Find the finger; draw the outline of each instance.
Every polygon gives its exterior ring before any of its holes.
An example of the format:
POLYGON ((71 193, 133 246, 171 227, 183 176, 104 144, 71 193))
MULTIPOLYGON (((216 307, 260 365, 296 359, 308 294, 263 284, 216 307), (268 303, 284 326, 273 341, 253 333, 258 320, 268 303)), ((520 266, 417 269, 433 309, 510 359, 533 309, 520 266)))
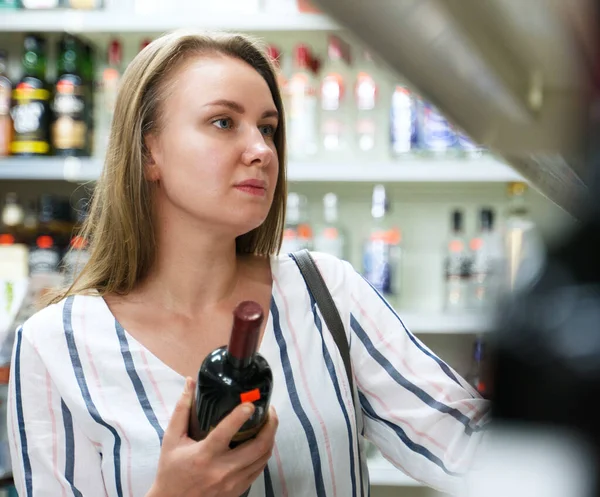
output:
POLYGON ((246 442, 233 450, 227 455, 227 459, 240 462, 242 467, 247 467, 253 464, 258 460, 271 451, 274 445, 276 433, 279 421, 274 408, 271 408, 267 422, 263 427, 255 439, 246 442))
POLYGON ((163 445, 175 444, 180 440, 183 435, 187 435, 189 422, 190 411, 193 398, 194 382, 189 376, 186 380, 184 390, 177 403, 174 410, 164 435, 163 440, 163 445))
POLYGON ((229 445, 233 437, 250 418, 254 412, 255 408, 253 404, 249 403, 245 403, 238 406, 228 415, 222 420, 218 424, 211 432, 204 441, 206 446, 217 452, 221 452, 229 449, 229 445))

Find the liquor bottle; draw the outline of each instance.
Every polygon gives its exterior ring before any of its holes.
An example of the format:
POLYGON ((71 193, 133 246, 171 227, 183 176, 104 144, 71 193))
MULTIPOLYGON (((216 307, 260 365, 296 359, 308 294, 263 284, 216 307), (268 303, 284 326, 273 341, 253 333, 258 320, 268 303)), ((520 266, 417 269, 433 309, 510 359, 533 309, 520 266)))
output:
POLYGON ((502 244, 497 232, 494 228, 494 210, 490 208, 481 208, 479 215, 479 232, 470 240, 471 260, 471 299, 472 307, 476 309, 490 309, 500 295, 500 272, 502 260, 502 244))
POLYGON ((305 196, 293 192, 289 192, 287 199, 286 215, 282 246, 280 252, 285 254, 295 252, 302 249, 307 249, 312 250, 313 246, 313 231, 308 221, 307 210, 308 202, 305 196))
POLYGON ((451 221, 451 231, 447 246, 445 265, 445 311, 463 311, 468 307, 469 299, 469 283, 471 267, 464 230, 464 216, 461 210, 457 209, 452 212, 451 221))
POLYGON ((57 63, 57 71, 58 77, 51 106, 54 116, 54 121, 52 125, 52 145, 57 155, 74 156, 82 156, 87 154, 89 114, 86 90, 82 73, 83 59, 82 47, 72 35, 64 35, 59 43, 59 57, 57 63))
POLYGON ((240 404, 250 402, 254 404, 255 410, 252 416, 242 427, 229 443, 231 449, 256 436, 267 420, 273 384, 272 370, 266 360, 257 352, 264 315, 260 305, 252 301, 246 301, 239 304, 233 312, 233 325, 228 345, 216 349, 205 358, 199 370, 195 398, 190 416, 189 435, 193 440, 203 440, 216 425, 240 404))
POLYGON ((384 185, 375 185, 373 192, 371 212, 372 216, 372 222, 370 235, 365 245, 363 260, 363 275, 378 291, 387 296, 398 296, 399 292, 400 250, 400 230, 391 223, 388 216, 389 208, 389 203, 384 185))
POLYGON ((378 127, 379 120, 378 115, 378 109, 380 101, 379 86, 375 78, 375 64, 369 51, 365 51, 361 60, 359 60, 359 69, 356 75, 354 94, 354 105, 356 114, 355 139, 355 152, 366 156, 367 154, 372 160, 374 151, 380 149, 381 136, 384 135, 378 127))
POLYGON ((10 154, 10 147, 12 139, 13 126, 10 114, 12 89, 12 85, 10 80, 7 75, 7 71, 8 57, 6 51, 0 49, 0 157, 6 156, 10 154))
POLYGON ((457 140, 455 132, 447 120, 434 105, 429 102, 422 102, 421 122, 421 132, 422 148, 426 151, 438 155, 444 155, 455 149, 457 140))
POLYGON ((102 93, 99 116, 99 129, 98 148, 104 154, 108 148, 109 144, 110 131, 116 104, 122 71, 122 45, 119 40, 113 39, 109 44, 107 56, 107 65, 102 72, 101 91, 102 93))
POLYGON ((14 103, 11 110, 11 114, 13 122, 13 134, 11 146, 11 152, 15 155, 32 156, 47 155, 50 151, 50 111, 49 107, 50 93, 47 88, 46 81, 46 65, 45 42, 43 38, 33 35, 29 35, 25 37, 23 60, 24 75, 13 91, 13 97, 14 103))
POLYGON ((286 77, 283 67, 281 50, 278 47, 270 43, 267 47, 267 53, 272 62, 275 67, 277 77, 277 81, 283 104, 286 128, 288 130, 289 122, 289 117, 288 115, 290 107, 289 82, 286 77))
POLYGON ((317 109, 318 105, 317 98, 316 79, 311 66, 311 56, 308 46, 301 44, 295 47, 294 71, 289 80, 289 95, 290 99, 289 114, 289 146, 290 156, 293 160, 308 159, 314 158, 318 151, 318 129, 317 124, 318 118, 317 109))
POLYGON ((338 197, 333 193, 328 193, 323 197, 324 216, 325 224, 319 232, 315 239, 315 250, 321 252, 330 254, 340 259, 346 259, 346 239, 344 231, 339 223, 338 214, 338 197))
POLYGON ((24 218, 24 211, 19 202, 17 194, 13 192, 10 192, 6 194, 4 206, 3 207, 1 216, 3 228, 3 234, 9 235, 13 238, 13 242, 20 241, 21 238, 22 226, 24 218))
POLYGON ((485 345, 482 337, 477 337, 473 344, 472 362, 469 372, 466 374, 465 379, 483 398, 489 398, 490 396, 488 380, 488 372, 486 368, 486 364, 485 345))
POLYGON ((512 291, 531 282, 540 269, 543 262, 542 242, 533 221, 530 216, 526 200, 527 184, 520 182, 510 182, 507 187, 509 202, 504 230, 504 244, 507 282, 505 281, 504 290, 512 291))
POLYGON ((354 121, 351 111, 351 100, 348 90, 348 82, 350 74, 348 63, 348 55, 344 53, 345 47, 341 39, 331 34, 328 41, 328 59, 323 71, 324 75, 322 79, 320 90, 320 149, 321 157, 325 160, 342 160, 348 157, 350 153, 351 129, 350 123, 354 121))
POLYGON ((89 260, 90 256, 88 249, 89 243, 80 233, 82 227, 87 216, 89 205, 89 199, 83 198, 77 202, 76 211, 76 223, 74 233, 69 242, 69 248, 66 252, 63 258, 61 268, 64 275, 64 281, 66 285, 71 285, 85 266, 89 260))
POLYGON ((418 110, 417 99, 407 87, 402 85, 396 85, 392 96, 392 100, 390 112, 390 137, 391 153, 393 157, 400 158, 413 151, 418 147, 418 110))
POLYGON ((40 204, 38 232, 33 245, 30 249, 30 276, 42 275, 55 277, 54 276, 59 274, 59 270, 61 255, 61 250, 58 243, 58 235, 56 215, 57 207, 57 201, 52 195, 44 194, 40 198, 40 204))
POLYGON ((95 132, 96 122, 95 113, 96 107, 95 98, 97 93, 96 88, 96 67, 95 63, 96 59, 95 50, 92 44, 86 43, 83 46, 83 52, 82 75, 83 79, 86 108, 85 116, 87 128, 86 145, 85 155, 91 156, 95 149, 95 132))

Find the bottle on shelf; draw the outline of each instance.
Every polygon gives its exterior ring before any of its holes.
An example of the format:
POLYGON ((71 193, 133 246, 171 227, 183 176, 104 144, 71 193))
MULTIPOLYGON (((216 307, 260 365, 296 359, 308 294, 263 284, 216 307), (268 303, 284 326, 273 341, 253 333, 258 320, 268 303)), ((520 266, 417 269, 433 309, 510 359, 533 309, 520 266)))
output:
POLYGON ((89 199, 83 198, 78 201, 75 209, 76 217, 75 229, 69 243, 69 247, 64 256, 62 262, 61 269, 64 275, 64 281, 66 285, 71 285, 85 266, 89 260, 90 256, 88 249, 89 244, 87 239, 82 236, 80 232, 87 216, 89 204, 89 199))
POLYGON ((277 81, 283 103, 284 112, 286 124, 286 129, 288 129, 289 118, 288 113, 290 106, 290 102, 288 80, 286 77, 282 62, 282 55, 280 49, 276 46, 270 43, 267 47, 267 53, 275 68, 277 77, 277 81))
POLYGON ((69 156, 81 156, 88 155, 88 146, 89 136, 88 132, 90 105, 88 100, 89 94, 85 86, 83 75, 84 55, 81 45, 75 37, 65 33, 59 43, 59 57, 57 63, 57 71, 58 77, 51 106, 54 116, 52 127, 52 145, 56 155, 69 156))
POLYGON ((6 193, 5 202, 1 213, 3 229, 2 235, 6 235, 10 237, 13 243, 22 241, 22 226, 24 219, 24 210, 19 201, 17 193, 12 192, 6 193))
POLYGON ((392 100, 390 114, 390 137, 391 153, 393 157, 400 158, 414 151, 418 145, 418 113, 417 100, 415 96, 405 85, 396 85, 392 95, 392 100))
POLYGON ((491 397, 489 389, 491 384, 488 380, 488 376, 487 359, 485 351, 485 344, 482 337, 478 336, 473 343, 473 347, 471 367, 465 376, 465 380, 484 398, 488 399, 491 397))
POLYGON ((99 120, 98 131, 99 135, 98 142, 98 148, 104 154, 108 147, 111 125, 115 109, 122 71, 122 44, 118 39, 114 39, 109 43, 107 55, 107 64, 102 72, 101 89, 102 94, 100 107, 98 115, 99 120))
POLYGON ((354 106, 356 114, 355 137, 355 151, 364 156, 372 158, 374 153, 381 148, 381 138, 383 134, 379 128, 380 117, 379 112, 380 101, 379 86, 375 77, 375 64, 372 56, 369 51, 364 51, 362 58, 358 61, 359 67, 356 76, 354 91, 354 106))
POLYGON ((254 404, 255 410, 252 416, 244 424, 230 442, 230 447, 234 448, 255 437, 267 421, 273 384, 272 370, 266 360, 258 351, 261 331, 264 315, 260 305, 252 301, 246 301, 239 304, 233 312, 233 325, 228 345, 216 349, 205 358, 199 370, 193 406, 190 417, 189 434, 191 438, 198 441, 204 439, 213 428, 234 409, 240 404, 249 402, 254 404))
POLYGON ((46 58, 45 39, 35 35, 27 35, 24 44, 23 63, 24 75, 13 91, 13 99, 14 103, 11 112, 13 124, 13 134, 11 147, 12 154, 26 156, 42 156, 50 153, 50 111, 49 107, 50 93, 47 88, 46 79, 46 58))
POLYGON ((295 58, 293 72, 289 81, 289 134, 288 132, 290 158, 294 160, 304 160, 314 158, 318 151, 318 112, 318 107, 316 83, 316 79, 311 66, 311 54, 308 46, 304 44, 297 45, 294 52, 295 58))
POLYGON ((363 275, 382 295, 399 297, 399 289, 401 254, 400 245, 401 237, 400 230, 389 220, 389 201, 384 185, 375 185, 373 192, 371 213, 372 217, 370 234, 365 246, 363 260, 363 275))
POLYGON ((285 225, 282 246, 280 252, 285 254, 294 252, 303 249, 313 250, 313 231, 308 221, 307 209, 308 207, 308 199, 304 196, 290 191, 287 197, 287 204, 285 225))
POLYGON ((490 208, 482 208, 479 213, 479 230, 476 236, 470 240, 471 258, 471 301, 473 309, 490 309, 496 303, 499 293, 500 266, 502 259, 502 250, 501 243, 494 225, 494 210, 490 208))
POLYGON ((82 74, 84 83, 86 107, 86 120, 87 126, 86 149, 86 155, 91 156, 95 150, 96 106, 95 98, 97 93, 96 84, 96 53, 94 47, 88 43, 83 43, 83 57, 82 74))
POLYGON ((424 151, 438 155, 444 155, 456 149, 456 142, 457 140, 455 131, 447 120, 434 105, 429 102, 422 102, 421 121, 421 147, 424 151))
POLYGON ((332 193, 328 193, 323 197, 324 216, 325 224, 319 231, 315 239, 315 251, 327 253, 343 260, 347 258, 346 249, 346 237, 343 228, 339 225, 338 206, 338 198, 336 194, 332 193))
POLYGON ((528 284, 535 276, 542 266, 544 256, 543 245, 534 223, 530 216, 529 209, 526 200, 527 185, 522 182, 510 182, 507 189, 509 201, 504 229, 504 245, 507 282, 505 286, 507 291, 512 291, 523 285, 528 284))
POLYGON ((336 161, 347 159, 350 154, 351 132, 352 128, 350 123, 354 122, 354 117, 351 113, 351 100, 348 90, 348 82, 350 77, 349 58, 347 47, 340 38, 330 34, 328 42, 328 56, 326 64, 322 69, 323 75, 320 87, 320 156, 323 160, 336 161))
POLYGON ((451 232, 447 245, 445 263, 445 295, 444 304, 445 310, 449 312, 462 311, 466 310, 469 306, 469 285, 471 270, 471 262, 468 251, 464 228, 464 216, 463 211, 459 209, 455 209, 452 213, 451 218, 451 232))
POLYGON ((0 158, 10 154, 10 147, 12 139, 13 130, 13 126, 10 113, 12 94, 12 84, 7 74, 8 64, 8 56, 6 51, 0 49, 0 158))

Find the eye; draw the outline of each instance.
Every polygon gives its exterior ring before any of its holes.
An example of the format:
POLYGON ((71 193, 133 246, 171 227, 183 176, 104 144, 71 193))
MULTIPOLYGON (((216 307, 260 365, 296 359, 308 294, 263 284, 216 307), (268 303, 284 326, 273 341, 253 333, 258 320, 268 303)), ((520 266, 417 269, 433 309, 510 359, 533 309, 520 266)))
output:
POLYGON ((263 125, 259 126, 259 128, 261 132, 264 136, 273 137, 275 133, 276 129, 276 127, 272 125, 268 124, 270 125, 263 125))
POLYGON ((231 129, 233 126, 233 121, 229 118, 219 118, 219 119, 212 121, 212 124, 221 129, 231 129))

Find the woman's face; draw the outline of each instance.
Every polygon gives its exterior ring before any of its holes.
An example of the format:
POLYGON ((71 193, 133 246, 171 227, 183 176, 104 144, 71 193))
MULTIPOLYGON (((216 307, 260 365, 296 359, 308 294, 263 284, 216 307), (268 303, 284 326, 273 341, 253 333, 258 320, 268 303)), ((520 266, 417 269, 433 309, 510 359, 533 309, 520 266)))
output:
POLYGON ((273 198, 279 167, 274 140, 275 131, 278 125, 278 114, 267 83, 251 66, 240 60, 225 56, 200 56, 190 60, 173 75, 164 101, 160 132, 146 137, 146 142, 152 157, 148 170, 148 178, 159 181, 157 201, 163 216, 184 216, 207 230, 236 237, 261 225, 267 217, 273 198))

